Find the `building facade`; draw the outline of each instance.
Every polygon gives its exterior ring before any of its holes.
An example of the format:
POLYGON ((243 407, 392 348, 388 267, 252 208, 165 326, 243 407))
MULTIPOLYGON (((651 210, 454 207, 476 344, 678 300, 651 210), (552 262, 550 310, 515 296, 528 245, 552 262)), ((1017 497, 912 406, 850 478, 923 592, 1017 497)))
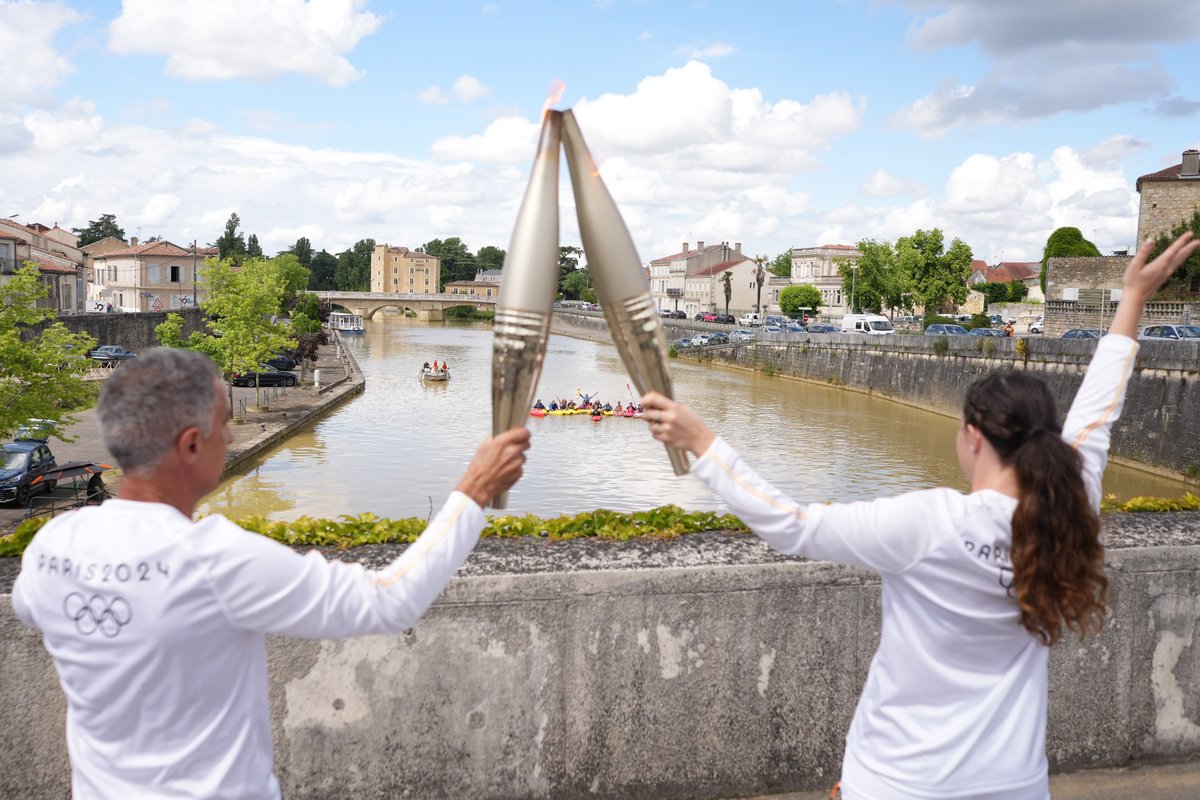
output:
POLYGON ((684 241, 679 252, 653 259, 649 265, 651 292, 659 308, 685 311, 690 317, 703 311, 723 311, 724 303, 723 286, 720 290, 720 310, 716 306, 710 289, 706 289, 706 279, 714 276, 700 274, 722 265, 747 260, 741 253, 741 242, 735 243, 731 247, 728 242, 707 246, 700 240, 693 249, 684 241), (694 277, 689 294, 689 275, 694 277))
MULTIPOLYGON (((756 301, 756 280, 757 267, 753 259, 739 254, 736 257, 710 266, 699 266, 684 276, 683 308, 691 316, 703 312, 726 313, 725 283, 724 274, 730 273, 730 299, 728 305, 728 313, 738 315, 754 310, 756 301)), ((764 285, 762 296, 764 307, 769 300, 769 293, 764 285)))
POLYGON ((0 220, 0 281, 4 280, 27 261, 37 265, 42 285, 46 292, 46 297, 38 303, 61 314, 82 312, 86 290, 83 252, 74 244, 78 241, 75 235, 57 226, 49 227, 37 223, 26 226, 9 219, 0 220))
POLYGON ((92 285, 89 290, 88 310, 99 312, 111 310, 129 312, 168 311, 193 307, 204 300, 196 277, 203 260, 203 253, 162 240, 139 244, 137 237, 131 237, 129 246, 92 255, 92 285))
POLYGON ((822 297, 821 314, 837 316, 848 313, 850 298, 845 296, 842 278, 839 271, 840 264, 845 261, 855 262, 862 256, 855 246, 834 244, 792 249, 791 285, 809 284, 820 290, 822 297))
POLYGON ((477 280, 471 281, 455 281, 447 283, 444 288, 446 293, 454 295, 460 294, 481 297, 493 298, 498 297, 500 289, 499 281, 477 280))
POLYGON ((1190 218, 1200 207, 1200 150, 1190 149, 1183 152, 1181 163, 1137 178, 1136 186, 1140 199, 1137 241, 1141 242, 1170 232, 1177 224, 1190 218))
POLYGON ((1020 281, 1027 289, 1026 301, 1041 302, 1045 300, 1040 283, 1041 262, 1002 262, 990 267, 984 261, 974 260, 972 264, 972 272, 968 280, 968 285, 973 286, 983 283, 1008 283, 1014 280, 1020 281))
POLYGON ((371 292, 411 294, 441 294, 440 277, 440 259, 423 252, 403 247, 392 247, 386 244, 376 244, 371 259, 371 292))

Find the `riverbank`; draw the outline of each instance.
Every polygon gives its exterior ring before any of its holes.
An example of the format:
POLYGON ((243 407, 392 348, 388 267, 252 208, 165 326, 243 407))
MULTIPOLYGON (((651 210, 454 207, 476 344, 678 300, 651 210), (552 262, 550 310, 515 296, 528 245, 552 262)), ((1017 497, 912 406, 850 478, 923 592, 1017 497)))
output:
MULTIPOLYGON (((234 387, 233 392, 235 423, 231 427, 234 440, 229 449, 222 477, 235 473, 262 453, 365 390, 365 378, 348 350, 333 342, 319 349, 314 369, 305 371, 301 385, 295 387, 260 389, 257 397, 254 389, 234 387), (321 378, 321 386, 312 382, 317 371, 321 378), (255 403, 266 399, 262 406, 255 403)), ((58 464, 74 461, 94 461, 116 467, 116 461, 105 445, 99 421, 94 407, 77 415, 77 422, 64 430, 71 441, 52 439, 49 444, 58 464)), ((22 518, 26 508, 0 505, 0 531, 7 531, 22 518)), ((106 487, 113 496, 120 491, 120 470, 114 469, 103 474, 106 487)), ((55 503, 69 503, 75 493, 71 487, 64 485, 56 489, 53 498, 55 503)), ((48 503, 46 494, 34 497, 35 505, 48 503)))

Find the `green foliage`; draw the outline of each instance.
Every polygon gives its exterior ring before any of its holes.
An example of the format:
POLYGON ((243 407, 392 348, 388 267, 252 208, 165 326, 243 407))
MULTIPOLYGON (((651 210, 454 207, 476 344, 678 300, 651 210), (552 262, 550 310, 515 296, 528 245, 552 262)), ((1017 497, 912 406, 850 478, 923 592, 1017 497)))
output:
POLYGON ((1026 298, 1028 294, 1028 288, 1021 280, 1013 279, 1007 284, 1009 288, 1007 300, 1010 302, 1020 302, 1026 298))
POLYGON ((476 255, 476 260, 480 269, 503 269, 506 253, 503 249, 490 245, 480 248, 476 255))
POLYGON ((722 273, 720 280, 723 290, 725 302, 725 314, 729 314, 729 307, 732 295, 732 285, 733 273, 728 270, 722 273))
POLYGON ((251 258, 262 257, 264 254, 256 234, 251 234, 247 242, 247 248, 246 255, 251 258))
POLYGON ((335 290, 334 275, 339 262, 337 257, 323 249, 314 255, 310 268, 311 274, 308 288, 317 291, 335 290))
POLYGON ((90 221, 85 228, 73 228, 72 232, 78 236, 77 247, 83 247, 111 236, 121 240, 125 239, 124 230, 117 224, 115 214, 107 213, 101 215, 100 219, 90 221))
POLYGON ((967 280, 973 255, 970 247, 957 238, 952 241, 949 250, 944 248, 944 235, 940 229, 935 228, 930 231, 917 230, 912 236, 899 238, 896 245, 896 255, 900 274, 911 283, 914 301, 928 310, 939 311, 964 302, 968 293, 967 280))
POLYGON ((1138 496, 1124 502, 1116 501, 1113 495, 1106 496, 1101 504, 1101 511, 1106 512, 1167 512, 1200 510, 1200 498, 1189 492, 1180 497, 1172 499, 1138 496))
POLYGON ((969 321, 961 324, 969 330, 976 328, 984 328, 991 327, 991 321, 988 315, 981 312, 973 315, 969 321))
POLYGON ((8 438, 18 425, 33 417, 60 422, 59 429, 75 421, 73 413, 94 404, 96 385, 82 380, 90 365, 86 355, 97 342, 87 334, 70 332, 61 322, 48 323, 35 338, 25 340, 21 331, 32 325, 49 322, 56 316, 51 309, 37 307, 37 302, 46 296, 37 267, 28 261, 4 283, 0 283, 0 438, 8 438))
MULTIPOLYGON (((673 504, 642 512, 622 513, 601 509, 572 516, 568 515, 547 519, 532 515, 491 517, 482 533, 482 537, 499 538, 535 537, 561 541, 582 538, 596 538, 622 541, 643 537, 666 539, 708 531, 748 532, 747 528, 736 516, 711 512, 687 512, 673 504)), ((344 515, 336 519, 315 519, 307 516, 291 521, 276 521, 257 516, 234 521, 238 526, 291 546, 345 548, 368 544, 413 543, 427 527, 427 521, 419 518, 385 519, 368 512, 354 516, 344 515)), ((49 517, 37 517, 21 523, 11 536, 0 538, 0 557, 18 557, 49 517)))
POLYGON ((298 260, 300 265, 306 268, 310 267, 314 256, 314 252, 310 240, 306 237, 300 237, 286 252, 293 254, 298 260))
POLYGON ((944 355, 949 349, 948 339, 944 336, 940 336, 935 339, 932 346, 935 353, 939 355, 944 355))
POLYGON ((240 226, 240 219, 237 213, 233 212, 226 224, 224 233, 218 239, 216 243, 220 260, 229 261, 236 265, 240 264, 247 255, 247 249, 243 234, 238 230, 240 226))
POLYGON ((770 264, 768 271, 777 276, 782 277, 790 277, 792 266, 792 257, 791 250, 788 249, 778 255, 770 264))
POLYGON ((311 271, 303 265, 299 256, 290 252, 286 252, 271 260, 281 276, 284 296, 284 302, 290 302, 295 294, 307 288, 311 277, 311 271))
POLYGON ((673 359, 678 358, 679 354, 675 346, 673 344, 669 346, 668 353, 668 357, 673 359))
POLYGON ((445 240, 435 239, 428 242, 424 245, 424 252, 440 259, 440 287, 452 281, 473 280, 477 271, 478 264, 475 255, 471 253, 467 245, 457 237, 451 237, 445 240))
POLYGON ((564 290, 564 282, 568 277, 576 272, 579 266, 580 258, 583 254, 583 249, 573 246, 560 246, 558 269, 558 294, 565 297, 564 290))
POLYGON ((984 295, 987 305, 998 303, 1006 302, 1010 300, 1010 284, 999 282, 985 282, 987 283, 975 284, 972 288, 984 295))
POLYGON ((155 327, 155 338, 161 346, 172 348, 186 348, 187 344, 182 332, 186 323, 180 314, 172 312, 167 315, 166 320, 155 327))
MULTIPOLYGON (((1200 251, 1193 253, 1178 269, 1168 282, 1168 289, 1180 290, 1195 292, 1200 291, 1200 251)), ((1185 232, 1190 231, 1200 238, 1200 210, 1195 210, 1190 219, 1183 220, 1173 227, 1170 233, 1164 233, 1157 238, 1151 254, 1151 260, 1160 254, 1176 239, 1185 232)))
POLYGON ((782 313, 788 317, 795 318, 799 317, 803 314, 805 309, 815 312, 821 304, 822 298, 821 292, 817 287, 807 284, 787 286, 779 293, 779 303, 782 313))
POLYGON ((1094 244, 1084 238, 1080 230, 1074 227, 1060 227, 1051 233, 1044 248, 1041 264, 1040 282, 1043 293, 1045 295, 1048 263, 1049 259, 1053 257, 1076 257, 1101 256, 1100 252, 1094 244))
POLYGON ((480 310, 470 306, 458 306, 445 309, 443 314, 446 319, 471 320, 493 320, 496 312, 489 310, 480 310))
POLYGON ((351 248, 337 255, 337 262, 333 272, 333 288, 339 291, 370 291, 371 257, 376 244, 374 239, 364 239, 359 241, 351 248))
POLYGON ((944 316, 929 312, 928 311, 922 321, 922 330, 923 330, 933 324, 959 324, 957 320, 944 316))
POLYGON ((912 304, 912 290, 910 278, 900 267, 895 249, 890 243, 864 239, 857 243, 856 247, 862 255, 857 259, 835 259, 839 274, 842 278, 843 296, 854 305, 853 311, 865 311, 879 314, 886 308, 910 308, 912 304))
POLYGON ((589 277, 585 269, 583 270, 577 269, 565 277, 561 283, 561 292, 564 299, 571 300, 581 300, 581 295, 590 285, 589 277))

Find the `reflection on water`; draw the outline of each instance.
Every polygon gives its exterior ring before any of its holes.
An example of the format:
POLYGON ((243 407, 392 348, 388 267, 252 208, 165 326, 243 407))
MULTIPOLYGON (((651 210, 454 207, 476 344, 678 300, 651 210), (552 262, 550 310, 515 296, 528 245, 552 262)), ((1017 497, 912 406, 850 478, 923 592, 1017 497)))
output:
MULTIPOLYGON (((269 453, 248 473, 227 480, 201 509, 236 516, 259 514, 279 519, 372 512, 387 517, 427 516, 443 503, 482 439, 490 433, 491 327, 484 323, 429 324, 392 315, 380 315, 367 324, 367 334, 347 341, 367 379, 366 392, 269 453), (417 375, 424 361, 448 361, 454 377, 447 383, 423 384, 417 375)), ((677 397, 689 404, 771 481, 799 500, 854 500, 942 485, 965 489, 955 455, 956 420, 854 392, 676 360, 671 366, 677 397)), ((674 477, 664 448, 650 438, 641 420, 609 418, 595 424, 586 416, 530 418, 533 442, 523 480, 511 491, 508 513, 552 516, 595 509, 638 510, 671 503, 693 510, 724 508, 720 501, 692 476, 674 477)), ((552 397, 597 392, 603 401, 628 403, 631 391, 621 360, 611 345, 552 336, 537 393, 547 404, 552 397)), ((1139 494, 1179 495, 1181 483, 1113 466, 1105 476, 1105 491, 1127 497, 1139 494)))

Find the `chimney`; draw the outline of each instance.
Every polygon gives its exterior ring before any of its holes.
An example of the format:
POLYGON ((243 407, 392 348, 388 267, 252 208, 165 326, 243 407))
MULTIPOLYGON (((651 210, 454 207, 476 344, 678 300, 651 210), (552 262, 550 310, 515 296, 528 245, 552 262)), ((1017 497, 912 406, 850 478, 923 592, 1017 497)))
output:
POLYGON ((130 236, 130 247, 136 247, 138 244, 138 237, 134 236, 130 236))
POLYGON ((1200 150, 1190 149, 1183 152, 1182 157, 1182 163, 1180 173, 1180 178, 1193 178, 1200 177, 1200 150))
POLYGON ((702 241, 698 241, 697 244, 697 250, 702 251, 704 248, 704 242, 702 241))
POLYGON ((685 240, 682 244, 681 249, 684 254, 686 254, 689 250, 689 243, 685 240))
POLYGON ((734 243, 734 251, 740 254, 741 252, 742 247, 742 243, 738 242, 734 243))

